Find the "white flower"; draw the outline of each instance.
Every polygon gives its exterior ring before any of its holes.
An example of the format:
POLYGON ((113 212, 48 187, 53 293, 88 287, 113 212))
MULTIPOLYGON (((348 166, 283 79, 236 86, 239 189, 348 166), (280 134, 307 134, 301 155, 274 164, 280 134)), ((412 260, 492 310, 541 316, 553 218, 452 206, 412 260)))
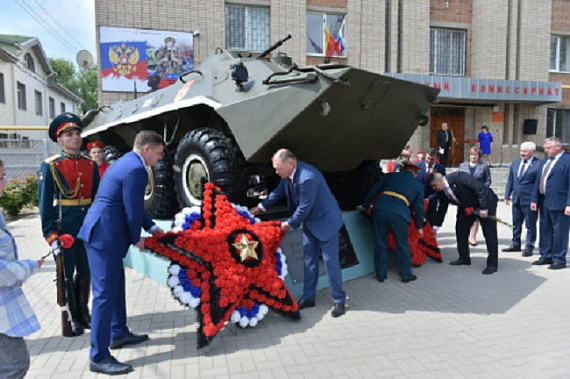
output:
POLYGON ((198 298, 192 297, 192 298, 189 303, 189 306, 193 308, 197 308, 198 307, 200 303, 200 299, 198 298))
POLYGON ((190 292, 185 291, 181 294, 180 299, 180 301, 184 304, 185 304, 189 305, 191 301, 193 298, 190 292))
POLYGON ((262 314, 260 315, 264 316, 268 313, 269 309, 267 305, 263 304, 262 303, 259 307, 259 313, 257 314, 262 314))
POLYGON ((179 285, 175 287, 174 286, 173 292, 177 299, 180 299, 181 296, 184 291, 183 287, 179 285))
POLYGON ((251 327, 255 327, 257 325, 258 321, 259 320, 256 317, 252 318, 249 322, 249 326, 251 327))
POLYGON ((249 319, 245 316, 244 316, 240 318, 239 324, 242 328, 246 328, 247 327, 249 323, 249 319))
POLYGON ((180 284, 180 280, 179 280, 178 276, 170 276, 168 279, 167 283, 169 287, 173 288, 179 285, 180 284))
POLYGON ((170 274, 173 275, 177 276, 178 275, 181 268, 179 265, 175 264, 172 265, 168 268, 170 274))
POLYGON ((240 320, 240 315, 238 311, 234 311, 231 316, 231 322, 236 323, 238 323, 240 320))

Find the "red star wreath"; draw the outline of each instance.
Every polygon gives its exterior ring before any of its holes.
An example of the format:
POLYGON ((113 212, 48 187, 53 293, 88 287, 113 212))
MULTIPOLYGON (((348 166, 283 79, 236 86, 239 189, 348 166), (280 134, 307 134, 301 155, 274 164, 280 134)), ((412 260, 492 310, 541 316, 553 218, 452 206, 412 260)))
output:
POLYGON ((206 182, 201 216, 195 217, 188 226, 187 230, 172 232, 147 238, 144 246, 153 253, 171 261, 169 283, 175 296, 182 304, 196 308, 199 322, 198 339, 198 348, 204 347, 222 329, 228 321, 239 322, 241 326, 254 326, 264 315, 269 307, 293 319, 299 319, 298 305, 285 284, 279 272, 281 265, 278 250, 283 237, 279 221, 256 222, 232 205, 216 186, 206 182), (252 321, 245 316, 260 313, 260 307, 262 315, 252 321), (240 321, 239 313, 244 315, 240 321))

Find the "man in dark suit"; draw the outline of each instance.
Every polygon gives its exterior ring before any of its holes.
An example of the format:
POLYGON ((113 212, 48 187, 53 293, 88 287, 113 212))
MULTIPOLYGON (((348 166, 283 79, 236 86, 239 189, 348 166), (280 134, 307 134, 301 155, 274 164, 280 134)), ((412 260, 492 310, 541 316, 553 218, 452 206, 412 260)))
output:
MULTIPOLYGON (((433 221, 437 209, 438 199, 433 189, 427 182, 427 177, 432 173, 441 173, 444 177, 446 173, 445 166, 437 161, 438 149, 431 149, 426 156, 426 161, 415 163, 419 168, 417 176, 417 180, 424 186, 424 198, 428 198, 428 207, 426 217, 429 222, 433 225, 433 221)), ((436 226, 434 230, 438 230, 436 226)))
POLYGON ((321 250, 334 303, 332 317, 339 317, 345 313, 345 303, 346 295, 342 288, 342 276, 339 257, 339 231, 343 224, 342 213, 323 176, 320 171, 311 165, 297 159, 293 153, 286 149, 279 149, 273 157, 272 162, 277 174, 281 179, 277 187, 258 206, 251 209, 251 213, 256 215, 278 202, 282 197, 287 196, 287 203, 292 215, 289 219, 281 224, 282 233, 286 233, 292 228, 297 228, 303 223, 304 255, 304 277, 303 296, 299 301, 299 309, 314 307, 318 277, 319 263, 319 254, 321 250))
POLYGON ((453 143, 454 139, 453 135, 446 122, 444 122, 441 126, 442 129, 437 133, 436 138, 440 156, 441 156, 441 162, 444 166, 448 164, 448 160, 449 150, 453 143))
POLYGON ((549 269, 562 269, 566 267, 566 256, 568 248, 568 236, 570 228, 570 155, 563 151, 560 139, 553 137, 545 139, 544 150, 547 157, 540 164, 531 199, 531 210, 539 210, 540 224, 540 237, 539 241, 540 259, 532 263, 536 265, 543 265, 550 264, 549 269))
POLYGON ((410 163, 402 162, 403 172, 389 173, 373 185, 363 202, 362 206, 366 209, 373 203, 372 217, 375 231, 375 243, 374 261, 377 280, 381 282, 387 277, 388 261, 388 234, 391 229, 395 239, 397 264, 402 282, 406 283, 416 280, 417 276, 411 273, 411 253, 408 238, 409 225, 412 215, 410 207, 414 210, 413 218, 421 238, 423 234, 424 206, 423 187, 415 178, 418 167, 410 163))
POLYGON ((487 217, 496 215, 498 198, 492 190, 466 172, 455 171, 445 177, 438 173, 429 175, 428 182, 435 191, 439 191, 439 197, 440 205, 434 223, 438 226, 442 225, 449 203, 457 205, 456 236, 459 259, 449 263, 453 265, 471 265, 468 242, 470 229, 476 218, 479 217, 484 236, 486 240, 488 255, 486 268, 481 272, 486 275, 496 272, 498 268, 498 251, 497 222, 487 217), (465 209, 470 207, 478 210, 479 215, 472 214, 468 215, 465 209))
POLYGON ((131 244, 137 246, 141 251, 144 247, 144 239, 140 236, 142 228, 152 233, 163 233, 162 229, 158 227, 144 211, 144 193, 148 180, 148 175, 145 166, 154 166, 162 157, 165 142, 157 133, 150 131, 141 131, 135 138, 133 150, 122 157, 109 167, 101 184, 98 194, 87 215, 78 236, 83 240, 87 250, 91 272, 93 299, 90 363, 90 371, 112 375, 128 373, 133 370, 131 365, 119 362, 109 353, 109 348, 114 349, 127 345, 140 343, 148 339, 148 335, 135 335, 127 328, 125 294, 125 277, 123 261, 131 244))
POLYGON ((531 198, 538 172, 540 160, 534 156, 536 150, 536 146, 534 142, 527 141, 521 144, 520 149, 520 154, 521 158, 512 162, 509 172, 505 193, 505 204, 510 205, 512 196, 512 218, 514 227, 511 246, 501 250, 505 252, 521 252, 521 240, 523 220, 527 230, 526 237, 526 244, 522 256, 532 256, 537 234, 537 224, 538 213, 530 209, 531 198))

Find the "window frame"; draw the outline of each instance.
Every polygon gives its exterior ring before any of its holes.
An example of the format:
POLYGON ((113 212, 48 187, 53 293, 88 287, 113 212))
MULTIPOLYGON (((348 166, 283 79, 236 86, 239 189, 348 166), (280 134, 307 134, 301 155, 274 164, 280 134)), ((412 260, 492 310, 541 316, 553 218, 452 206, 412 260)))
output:
POLYGON ((30 53, 26 53, 24 57, 25 65, 28 70, 35 73, 35 62, 31 54, 30 53))
POLYGON ((39 116, 42 116, 43 114, 43 94, 39 91, 35 90, 34 92, 35 108, 35 114, 39 116))
POLYGON ((549 72, 570 73, 570 36, 558 35, 551 35, 549 67, 549 72), (563 52, 565 56, 565 66, 566 66, 564 70, 560 68, 561 64, 561 58, 560 56, 562 52, 562 40, 566 41, 565 45, 566 45, 565 51, 563 52), (554 58, 554 67, 552 67, 553 60, 554 58), (555 46, 552 44, 555 43, 555 46))
MULTIPOLYGON (((324 48, 326 43, 325 38, 324 26, 325 22, 329 31, 336 41, 340 32, 344 43, 346 39, 346 13, 332 13, 313 11, 307 11, 306 24, 306 56, 323 57, 327 57, 326 52, 324 48), (321 43, 318 47, 323 49, 322 53, 314 52, 310 51, 309 47, 311 44, 314 48, 314 43, 318 45, 318 42, 312 40, 310 36, 309 25, 309 21, 310 15, 320 16, 320 24, 321 22, 320 33, 322 38, 321 43), (337 17, 337 20, 332 25, 327 17, 337 17), (337 30, 338 17, 342 17, 342 20, 337 30)), ((343 42, 344 47, 340 56, 335 53, 330 57, 343 58, 347 58, 347 51, 346 46, 343 42)))
POLYGON ((225 31, 226 35, 225 40, 225 45, 227 50, 262 51, 271 46, 271 11, 269 6, 253 5, 226 3, 224 10, 225 31), (258 49, 254 48, 254 40, 247 41, 250 37, 248 20, 249 12, 254 8, 267 10, 267 28, 266 43, 258 49), (241 47, 235 46, 229 46, 229 40, 230 30, 232 29, 232 25, 230 25, 230 17, 228 9, 233 7, 238 8, 243 8, 245 11, 244 17, 243 36, 245 46, 241 47))
POLYGON ((60 114, 66 113, 66 104, 64 102, 60 102, 60 114))
POLYGON ((49 118, 51 119, 55 118, 55 100, 53 97, 49 97, 48 101, 49 113, 49 118))
POLYGON ((22 83, 18 81, 17 84, 17 105, 19 110, 27 111, 26 87, 25 84, 22 83))
POLYGON ((465 77, 467 72, 468 31, 467 29, 430 26, 430 33, 429 70, 431 75, 440 75, 460 77, 465 77), (458 43, 456 40, 454 44, 453 38, 461 37, 463 41, 458 41, 462 50, 458 53, 463 56, 459 56, 453 45, 458 43), (456 65, 461 66, 457 72, 443 71, 446 68, 454 68, 456 65), (449 51, 449 56, 443 56, 444 50, 449 51), (449 33, 448 36, 438 36, 444 32, 449 33), (448 61, 447 65, 439 64, 440 60, 441 62, 448 61), (445 42, 449 46, 442 46, 445 42), (447 37, 447 41, 442 40, 447 37))
POLYGON ((545 138, 552 136, 556 136, 561 140, 563 145, 570 145, 570 109, 564 109, 548 108, 547 111, 546 134, 545 138), (559 117, 561 119, 559 122, 559 117))
POLYGON ((0 73, 0 103, 6 104, 5 88, 4 75, 3 73, 0 73))

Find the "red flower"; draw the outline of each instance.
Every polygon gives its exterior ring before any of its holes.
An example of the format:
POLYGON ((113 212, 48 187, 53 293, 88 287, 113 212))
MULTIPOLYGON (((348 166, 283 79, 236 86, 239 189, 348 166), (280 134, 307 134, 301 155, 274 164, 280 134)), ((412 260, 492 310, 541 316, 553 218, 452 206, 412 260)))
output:
POLYGON ((74 237, 72 235, 68 234, 62 234, 64 235, 60 235, 58 238, 61 244, 64 249, 68 249, 72 247, 75 241, 74 237))

